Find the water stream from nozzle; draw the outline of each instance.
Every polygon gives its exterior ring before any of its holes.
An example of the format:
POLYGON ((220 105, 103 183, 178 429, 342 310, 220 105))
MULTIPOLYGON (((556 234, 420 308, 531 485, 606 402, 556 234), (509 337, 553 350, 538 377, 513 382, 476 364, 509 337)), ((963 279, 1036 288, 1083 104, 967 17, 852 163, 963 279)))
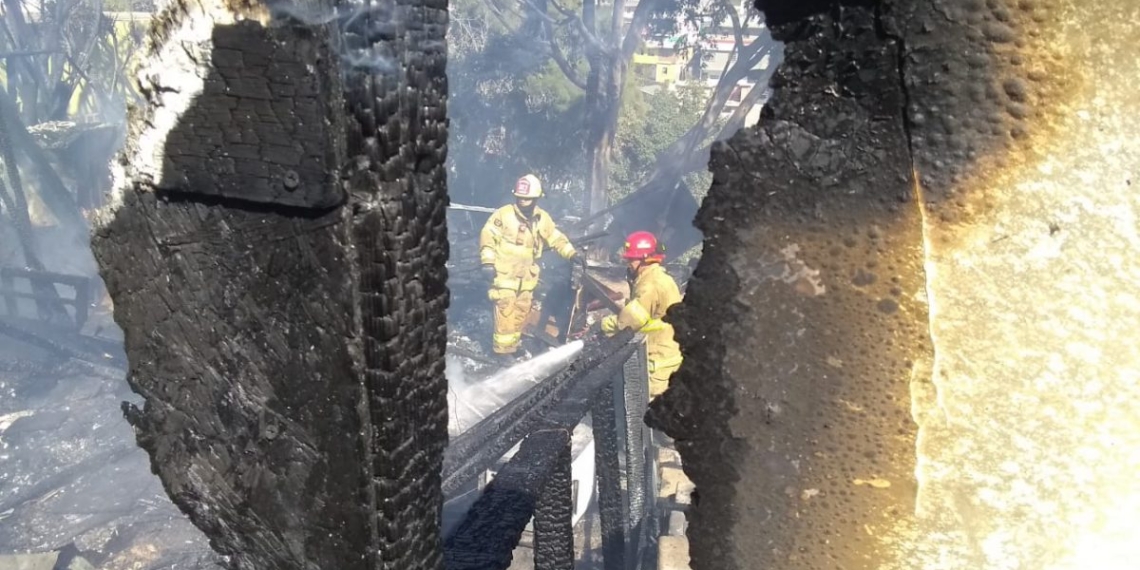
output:
POLYGON ((448 383, 449 424, 448 428, 449 436, 454 437, 469 429, 487 416, 526 392, 557 371, 571 364, 580 354, 585 344, 581 341, 573 341, 563 346, 552 349, 531 359, 499 371, 481 380, 474 380, 468 377, 462 365, 461 356, 448 355, 446 372, 448 383))

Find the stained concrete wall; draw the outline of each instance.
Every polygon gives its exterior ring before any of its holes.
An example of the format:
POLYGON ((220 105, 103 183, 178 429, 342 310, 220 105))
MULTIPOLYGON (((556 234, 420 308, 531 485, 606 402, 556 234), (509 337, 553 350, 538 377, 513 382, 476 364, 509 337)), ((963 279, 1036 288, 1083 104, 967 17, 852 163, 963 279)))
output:
POLYGON ((1132 387, 1139 359, 1129 338, 1139 309, 1127 292, 1138 262, 1120 248, 1135 241, 1137 201, 1130 189, 1137 140, 1133 134, 1137 5, 1124 0, 1087 5, 1064 0, 787 1, 759 1, 788 56, 773 81, 776 93, 759 124, 713 149, 713 187, 697 218, 706 246, 684 303, 671 314, 687 357, 669 392, 656 403, 648 419, 677 438, 687 472, 697 486, 689 533, 693 569, 1106 567, 1093 551, 1117 552, 1135 543, 1118 514, 1140 494, 1120 472, 1140 455, 1134 434, 1132 387), (1126 453, 1113 464, 1104 453, 1112 446, 1126 453), (1076 480, 1097 483, 1078 492, 1066 486, 1076 480), (1073 460, 1091 450, 1092 465, 1073 460), (1116 506, 1105 494, 1119 490, 1116 506))

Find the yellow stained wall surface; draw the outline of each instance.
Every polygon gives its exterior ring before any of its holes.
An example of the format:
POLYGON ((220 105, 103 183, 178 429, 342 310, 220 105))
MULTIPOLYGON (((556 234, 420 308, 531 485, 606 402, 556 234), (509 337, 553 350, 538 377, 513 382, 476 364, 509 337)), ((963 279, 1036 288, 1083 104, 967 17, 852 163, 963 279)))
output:
POLYGON ((925 212, 926 267, 935 359, 932 374, 934 390, 915 393, 914 414, 920 426, 917 459, 918 496, 916 519, 892 538, 899 551, 899 570, 1120 570, 1140 568, 1140 289, 1140 179, 1140 65, 1140 4, 1134 0, 1066 1, 1036 11, 1033 37, 1047 37, 1046 48, 1016 61, 1020 70, 997 85, 1030 108, 1028 128, 1007 151, 994 153, 958 184, 958 206, 971 214, 963 219, 946 218, 938 210, 925 212))

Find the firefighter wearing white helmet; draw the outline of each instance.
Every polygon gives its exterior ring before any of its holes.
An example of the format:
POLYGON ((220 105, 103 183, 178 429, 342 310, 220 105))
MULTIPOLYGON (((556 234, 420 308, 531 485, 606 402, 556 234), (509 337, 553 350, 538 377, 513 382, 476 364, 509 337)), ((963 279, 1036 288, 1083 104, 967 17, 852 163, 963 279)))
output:
POLYGON ((501 355, 514 355, 520 347, 523 327, 532 308, 533 294, 539 279, 539 260, 545 247, 549 247, 566 259, 573 259, 578 254, 566 236, 557 229, 551 215, 537 206, 537 199, 542 196, 541 181, 531 173, 517 180, 513 192, 515 202, 497 209, 490 217, 482 229, 480 237, 480 258, 486 278, 490 281, 489 298, 495 303, 493 345, 494 352, 501 355))

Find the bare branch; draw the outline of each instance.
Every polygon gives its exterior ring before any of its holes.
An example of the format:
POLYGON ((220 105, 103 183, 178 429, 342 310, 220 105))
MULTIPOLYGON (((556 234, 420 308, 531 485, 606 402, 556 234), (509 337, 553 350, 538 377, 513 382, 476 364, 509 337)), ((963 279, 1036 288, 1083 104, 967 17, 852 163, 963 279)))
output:
MULTIPOLYGON (((564 26, 572 23, 578 18, 571 13, 562 20, 557 21, 550 17, 531 0, 524 0, 530 11, 541 19, 547 42, 551 50, 552 57, 569 82, 584 91, 587 85, 578 75, 562 52, 556 41, 554 25, 564 26)), ((565 14, 564 10, 554 2, 557 10, 565 14)))
POLYGON ((62 53, 58 50, 31 50, 29 51, 17 51, 0 53, 0 59, 37 56, 38 55, 46 55, 62 53))
MULTIPOLYGON (((554 6, 556 10, 565 16, 570 17, 577 17, 575 12, 564 7, 555 0, 551 0, 550 4, 554 6)), ((530 3, 533 7, 533 3, 529 0, 525 0, 529 5, 530 3)))
POLYGON ((574 85, 582 90, 586 90, 586 83, 581 79, 567 60, 558 45, 553 33, 553 29, 548 29, 548 42, 551 49, 552 57, 567 79, 574 85))
POLYGON ((742 25, 738 14, 735 9, 728 0, 722 0, 722 5, 726 6, 733 27, 734 39, 734 54, 738 55, 744 45, 742 25))
MULTIPOLYGON (((572 20, 578 30, 586 41, 589 47, 603 54, 609 55, 611 50, 597 37, 595 29, 592 23, 592 13, 593 0, 586 0, 583 5, 583 13, 581 18, 574 11, 569 10, 562 6, 555 0, 550 0, 550 2, 558 11, 572 20), (591 25, 588 26, 585 21, 587 8, 588 5, 591 6, 591 25)), ((523 0, 527 3, 533 5, 529 0, 523 0)))
POLYGON ((621 52, 623 61, 628 61, 632 56, 640 44, 642 34, 648 26, 650 17, 657 6, 658 0, 641 0, 636 7, 628 30, 621 44, 621 52))
POLYGON ((738 130, 744 126, 744 122, 752 108, 756 105, 768 89, 758 82, 743 99, 717 135, 713 140, 722 140, 728 138, 738 130))
MULTIPOLYGON (((723 74, 715 92, 700 120, 676 141, 658 155, 650 172, 639 187, 617 203, 580 220, 576 225, 585 226, 605 213, 676 189, 676 180, 707 165, 712 143, 704 144, 712 127, 721 113, 733 88, 753 67, 772 51, 773 44, 758 37, 743 50, 748 56, 738 58, 732 67, 723 74)), ((743 126, 744 120, 766 91, 765 82, 759 80, 749 93, 713 138, 714 142, 726 138, 743 126)))
POLYGON ((620 45, 618 39, 620 37, 624 11, 624 0, 614 0, 611 2, 612 8, 611 19, 608 36, 613 45, 620 45))
MULTIPOLYGON (((659 155, 649 179, 673 175, 669 170, 672 165, 678 164, 687 156, 692 154, 697 145, 701 144, 708 136, 709 131, 721 114, 738 82, 774 48, 771 43, 763 41, 758 37, 744 49, 748 56, 738 58, 730 68, 723 73, 701 117, 685 134, 663 151, 659 155), (760 47, 768 48, 761 52, 760 47)), ((752 91, 764 92, 757 84, 752 91)))

